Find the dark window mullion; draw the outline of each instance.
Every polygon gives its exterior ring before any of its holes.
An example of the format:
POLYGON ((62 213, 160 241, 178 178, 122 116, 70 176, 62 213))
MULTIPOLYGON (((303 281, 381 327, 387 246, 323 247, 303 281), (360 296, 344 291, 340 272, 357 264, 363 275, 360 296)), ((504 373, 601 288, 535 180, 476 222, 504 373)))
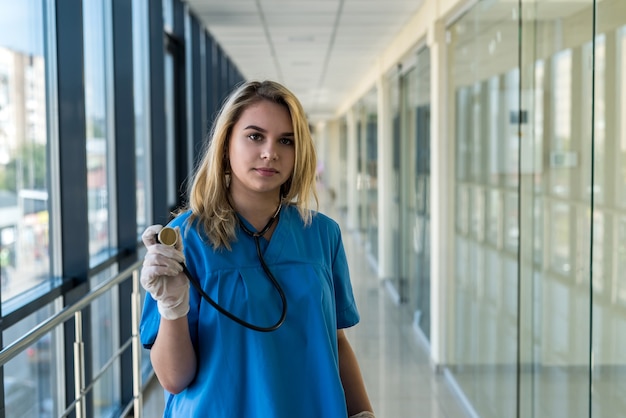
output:
POLYGON ((164 26, 162 0, 150 0, 148 4, 149 26, 149 58, 150 80, 150 118, 151 122, 150 132, 150 154, 148 160, 151 166, 152 186, 151 190, 152 196, 152 215, 149 222, 155 224, 166 224, 169 217, 167 198, 167 190, 164 186, 168 184, 167 177, 165 107, 164 32, 164 26))
MULTIPOLYGON (((88 292, 89 251, 86 146, 86 128, 84 80, 83 29, 83 13, 82 0, 70 0, 56 3, 58 98, 59 177, 60 181, 60 219, 61 231, 53 231, 63 237, 61 247, 61 264, 62 276, 73 282, 72 290, 64 294, 64 305, 69 305, 77 301, 88 292)), ((74 401, 74 370, 73 346, 75 335, 74 325, 71 320, 64 324, 65 395, 66 405, 74 401)), ((84 323, 89 323, 88 309, 85 310, 84 323)))
MULTIPOLYGON (((137 221, 135 135, 135 127, 133 59, 133 42, 129 42, 133 35, 133 21, 132 0, 116 0, 112 5, 113 45, 113 76, 115 123, 115 174, 116 206, 116 222, 118 253, 129 255, 119 260, 119 271, 124 270, 137 260, 137 221)), ((119 384, 122 406, 131 401, 133 394, 132 352, 127 350, 120 356, 120 367, 119 384)), ((119 318, 132 318, 131 298, 132 281, 127 280, 118 287, 119 318)), ((132 336, 132 323, 123 319, 119 324, 119 336, 122 343, 132 336)))

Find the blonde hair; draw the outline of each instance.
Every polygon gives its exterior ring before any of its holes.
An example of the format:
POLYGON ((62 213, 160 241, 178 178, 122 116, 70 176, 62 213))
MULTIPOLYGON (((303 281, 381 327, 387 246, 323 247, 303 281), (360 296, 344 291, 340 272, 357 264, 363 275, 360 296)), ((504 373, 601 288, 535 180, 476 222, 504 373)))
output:
POLYGON ((307 119, 301 104, 294 94, 281 84, 271 81, 250 81, 239 86, 227 99, 218 114, 204 148, 203 156, 194 174, 189 192, 189 200, 186 208, 182 208, 179 212, 191 210, 188 226, 198 221, 198 228, 202 226, 214 249, 225 247, 231 249, 230 243, 236 239, 236 215, 228 200, 229 166, 227 159, 228 145, 233 127, 239 119, 246 108, 263 100, 267 100, 285 106, 289 113, 293 127, 295 150, 295 162, 292 175, 281 187, 282 203, 296 206, 305 225, 310 224, 312 215, 309 206, 313 198, 317 210, 318 200, 315 188, 316 174, 316 154, 307 119))

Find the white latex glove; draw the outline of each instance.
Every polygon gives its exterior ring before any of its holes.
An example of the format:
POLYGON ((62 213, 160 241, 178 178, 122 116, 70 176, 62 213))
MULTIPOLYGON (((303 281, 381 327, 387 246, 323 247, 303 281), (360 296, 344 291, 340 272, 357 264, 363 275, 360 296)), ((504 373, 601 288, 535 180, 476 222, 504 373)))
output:
POLYGON ((145 230, 142 236, 142 240, 147 249, 141 273, 140 281, 142 286, 157 302, 158 310, 162 317, 169 320, 173 320, 185 316, 189 310, 189 282, 180 263, 184 263, 183 246, 178 226, 175 228, 179 238, 174 247, 158 243, 157 235, 163 227, 159 225, 152 225, 145 230))
POLYGON ((364 411, 354 415, 353 415, 348 418, 375 418, 375 416, 372 412, 368 411, 364 411))

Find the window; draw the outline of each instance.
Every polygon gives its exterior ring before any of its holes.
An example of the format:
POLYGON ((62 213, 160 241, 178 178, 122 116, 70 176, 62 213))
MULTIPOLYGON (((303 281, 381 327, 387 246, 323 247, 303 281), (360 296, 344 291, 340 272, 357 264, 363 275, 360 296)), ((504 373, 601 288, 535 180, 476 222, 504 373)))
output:
POLYGON ((50 275, 50 262, 48 240, 48 192, 46 147, 48 139, 47 132, 45 68, 43 20, 42 2, 33 1, 17 2, 0 2, 0 94, 0 255, 1 301, 5 302, 36 286, 50 275))
POLYGON ((133 1, 133 58, 135 125, 136 190, 137 202, 137 233, 139 237, 150 222, 149 215, 151 211, 151 197, 149 193, 151 188, 149 156, 150 150, 150 92, 149 85, 150 81, 149 60, 148 24, 147 19, 148 12, 146 0, 133 1))
POLYGON ((107 78, 112 72, 109 68, 111 64, 109 33, 110 12, 103 2, 84 0, 83 5, 85 89, 85 102, 86 122, 88 208, 89 230, 89 250, 92 260, 92 264, 108 254, 108 250, 111 246, 109 228, 109 196, 112 196, 109 189, 109 148, 113 141, 112 137, 113 131, 110 126, 111 113, 107 108, 111 101, 109 97, 112 93, 112 86, 107 78))

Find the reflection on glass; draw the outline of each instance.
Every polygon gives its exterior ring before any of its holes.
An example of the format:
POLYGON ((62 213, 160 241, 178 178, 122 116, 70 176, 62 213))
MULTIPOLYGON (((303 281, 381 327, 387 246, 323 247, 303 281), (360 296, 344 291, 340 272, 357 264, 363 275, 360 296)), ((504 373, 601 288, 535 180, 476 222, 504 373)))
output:
POLYGON ((43 6, 41 2, 6 2, 0 2, 0 262, 1 300, 4 302, 34 287, 49 276, 50 269, 48 225, 49 214, 48 210, 47 153, 47 131, 44 41, 43 6))
POLYGON ((356 180, 358 216, 358 227, 359 231, 364 232, 367 227, 367 201, 368 179, 365 167, 367 144, 367 118, 361 103, 355 105, 353 110, 356 135, 356 160, 357 178, 356 180))
POLYGON ((553 127, 550 158, 552 183, 551 185, 552 193, 559 196, 567 196, 570 192, 570 166, 575 163, 569 159, 576 158, 571 143, 572 113, 572 51, 567 50, 557 53, 553 58, 553 71, 552 75, 553 89, 552 93, 553 99, 553 127))
POLYGON ((593 214, 587 215, 593 227, 592 246, 593 251, 591 264, 593 289, 592 300, 593 317, 592 332, 593 367, 592 371, 593 389, 591 400, 593 417, 612 417, 624 414, 623 389, 626 385, 626 355, 624 350, 626 327, 625 301, 622 292, 626 287, 625 252, 626 233, 625 229, 626 177, 624 173, 624 158, 626 147, 626 9, 623 2, 615 0, 597 2, 597 33, 595 41, 595 67, 594 122, 594 180, 591 192, 595 199, 593 214))
MULTIPOLYGON (((97 299, 91 304, 91 323, 93 348, 91 353, 95 374, 103 373, 94 386, 93 392, 94 400, 97 410, 96 416, 113 416, 121 403, 121 397, 119 385, 120 364, 117 358, 110 363, 120 345, 118 324, 120 323, 119 312, 118 289, 114 288, 97 299)), ((91 279, 91 286, 95 287, 100 283, 109 279, 117 274, 117 267, 111 267, 91 279)))
POLYGON ((470 233, 475 240, 479 242, 484 241, 485 227, 485 216, 486 212, 485 207, 485 202, 483 189, 479 187, 474 187, 470 196, 471 200, 470 205, 472 208, 471 214, 470 233))
MULTIPOLYGON (((413 313, 414 326, 419 327, 426 339, 430 341, 431 329, 430 331, 431 317, 430 299, 431 289, 431 279, 430 264, 431 246, 430 197, 430 169, 418 158, 416 186, 415 190, 416 196, 416 219, 411 244, 415 253, 411 255, 416 259, 414 276, 412 284, 413 289, 411 298, 413 313)), ((430 154, 428 147, 424 152, 430 154)))
POLYGON ((618 181, 617 184, 618 205, 622 208, 626 208, 626 25, 618 31, 616 66, 616 84, 620 87, 616 94, 617 99, 616 104, 615 115, 617 123, 618 133, 616 144, 618 160, 618 168, 616 171, 618 181))
POLYGON ((401 241, 402 233, 400 226, 401 211, 400 202, 401 179, 400 162, 402 130, 401 123, 401 107, 402 103, 401 88, 401 75, 399 71, 393 73, 387 78, 389 99, 388 105, 390 110, 391 134, 391 138, 385 142, 390 142, 389 150, 392 156, 392 161, 390 166, 392 182, 390 185, 391 192, 389 194, 391 202, 387 207, 390 212, 388 216, 392 220, 389 224, 392 230, 390 244, 392 247, 390 254, 394 254, 395 262, 391 263, 389 274, 393 278, 389 281, 393 286, 399 298, 403 298, 406 290, 406 278, 401 275, 401 261, 399 247, 401 241))
POLYGON ((162 0, 162 9, 163 13, 164 29, 169 32, 173 32, 174 24, 174 5, 173 0, 162 0))
POLYGON ((501 247, 501 239, 500 239, 502 227, 502 198, 500 192, 497 190, 490 190, 488 193, 487 208, 486 206, 487 213, 486 234, 486 238, 489 244, 495 247, 501 247))
MULTIPOLYGON (((606 168, 607 164, 606 151, 606 138, 607 128, 612 134, 613 128, 607 126, 606 97, 607 93, 606 78, 606 37, 603 35, 598 35, 595 40, 594 51, 594 86, 593 97, 594 101, 593 136, 593 162, 594 166, 593 171, 593 186, 591 183, 591 177, 584 177, 585 181, 583 187, 585 198, 589 198, 590 194, 593 192, 595 203, 603 203, 606 196, 606 168)), ((591 155, 591 153, 582 151, 581 155, 586 156, 591 155)), ((583 160, 591 162, 591 158, 583 160)), ((589 173, 593 169, 589 166, 589 173)), ((589 98, 593 95, 589 93, 589 98)))
POLYGON ((504 246, 510 253, 517 253, 519 245, 519 213, 518 209, 519 197, 517 193, 507 191, 505 194, 505 204, 504 209, 505 213, 504 222, 504 246))
MULTIPOLYGON (((4 366, 4 391, 5 413, 6 417, 50 418, 60 416, 60 412, 63 408, 63 391, 57 387, 57 375, 62 366, 63 355, 57 348, 60 341, 61 327, 45 335, 34 343, 23 352, 19 354, 4 366)), ((15 341, 33 328, 54 313, 54 306, 50 305, 25 318, 15 325, 3 331, 2 337, 4 341, 15 341)))
POLYGON ((84 45, 85 89, 85 98, 87 150, 87 171, 89 238, 89 251, 93 262, 106 254, 111 244, 109 234, 109 211, 108 150, 111 133, 109 127, 108 98, 112 89, 106 76, 110 62, 107 58, 107 54, 109 42, 107 36, 109 29, 106 24, 108 11, 105 2, 88 0, 83 0, 84 45))
POLYGON ((551 240, 550 244, 551 252, 551 266, 553 270, 560 273, 567 274, 571 271, 570 248, 571 238, 570 234, 572 222, 570 218, 570 207, 566 204, 556 202, 552 204, 550 216, 550 234, 551 240))
POLYGON ((546 209, 544 205, 544 200, 541 196, 534 199, 533 212, 533 242, 532 249, 533 247, 532 261, 534 266, 537 267, 543 265, 544 261, 544 256, 543 252, 545 247, 545 234, 544 230, 545 226, 544 221, 546 209))
POLYGON ((504 131, 505 140, 502 148, 502 173, 506 175, 505 179, 506 185, 510 188, 517 188, 519 185, 519 176, 533 171, 526 166, 528 166, 525 159, 523 160, 524 164, 520 166, 520 159, 525 155, 521 153, 520 144, 520 139, 528 137, 527 126, 528 128, 528 112, 524 109, 519 109, 519 93, 520 76, 519 69, 515 68, 507 72, 504 78, 505 86, 505 96, 502 101, 505 110, 508 114, 506 127, 504 131))
POLYGON ((455 212, 456 220, 456 226, 460 234, 465 235, 469 232, 468 224, 469 226, 468 213, 469 203, 468 194, 468 190, 466 186, 458 184, 456 190, 456 208, 455 212))
POLYGON ((482 160, 484 156, 482 152, 483 146, 483 139, 484 129, 482 125, 483 117, 483 113, 486 111, 485 106, 485 85, 482 83, 474 83, 470 91, 471 96, 470 105, 471 118, 468 132, 469 134, 468 138, 469 166, 470 170, 469 175, 469 180, 480 182, 483 178, 485 168, 482 160))
MULTIPOLYGON (((604 255, 605 239, 606 235, 605 230, 605 223, 606 217, 600 210, 596 209, 594 212, 592 221, 593 223, 593 231, 592 244, 593 248, 592 259, 592 283, 595 294, 602 297, 604 292, 610 290, 607 282, 606 284, 606 276, 604 255)), ((586 224, 590 224, 590 220, 587 220, 586 224)))
POLYGON ((402 252, 402 276, 407 278, 408 282, 406 299, 413 318, 413 327, 418 329, 426 340, 430 340, 430 324, 431 320, 430 303, 431 286, 430 279, 430 120, 430 50, 425 46, 417 52, 415 62, 402 77, 401 130, 403 137, 401 143, 401 189, 400 193, 401 209, 401 228, 402 244, 407 250, 402 252))
POLYGON ((378 139, 378 126, 377 89, 372 89, 364 101, 364 110, 366 114, 366 167, 365 167, 367 179, 367 219, 369 247, 371 256, 378 261, 378 151, 377 147, 378 139))
MULTIPOLYGON (((544 60, 536 60, 533 73, 534 79, 532 89, 532 109, 528 111, 532 118, 531 126, 524 140, 528 141, 528 138, 532 138, 531 156, 522 160, 532 165, 531 172, 535 173, 534 178, 534 189, 537 194, 543 193, 545 186, 541 180, 544 169, 544 151, 543 146, 545 142, 545 137, 544 137, 546 122, 545 108, 544 104, 545 96, 545 75, 546 68, 544 60)), ((524 151, 527 147, 522 146, 521 150, 524 151)))
POLYGON ((456 112, 456 146, 455 171, 457 180, 467 179, 469 175, 468 164, 469 147, 468 140, 468 133, 471 127, 468 115, 470 107, 470 101, 471 93, 469 88, 465 87, 461 87, 456 90, 455 110, 456 112))
POLYGON ((615 252, 616 256, 616 271, 614 276, 616 292, 615 298, 619 306, 626 306, 626 278, 626 253, 626 216, 622 216, 617 220, 616 237, 617 247, 615 252))
POLYGON ((488 144, 489 153, 488 155, 489 161, 488 165, 489 169, 489 173, 488 182, 497 184, 499 180, 500 167, 502 163, 502 159, 499 153, 499 142, 501 127, 503 125, 501 112, 503 111, 500 101, 502 95, 500 91, 500 77, 495 76, 488 79, 488 119, 486 128, 486 140, 488 144))
POLYGON ((347 122, 346 118, 342 118, 339 123, 339 158, 340 162, 339 166, 341 171, 340 173, 339 190, 337 196, 337 200, 340 210, 345 213, 347 205, 346 199, 348 187, 347 180, 347 161, 348 135, 347 122))
POLYGON ((150 101, 149 84, 150 80, 148 48, 147 0, 133 1, 133 68, 135 123, 136 189, 137 209, 137 235, 141 235, 150 222, 147 216, 151 213, 150 206, 149 146, 150 130, 150 101))
MULTIPOLYGON (((144 382, 148 381, 149 378, 153 371, 151 363, 150 354, 150 350, 141 350, 141 359, 140 361, 142 369, 141 372, 141 381, 144 382)), ((145 299, 147 293, 144 288, 140 286, 140 294, 141 292, 140 300, 142 304, 145 299)), ((144 259, 146 252, 146 248, 144 246, 139 249, 139 253, 138 255, 139 259, 144 259)), ((141 309, 144 307, 142 305, 141 309)))
POLYGON ((626 385, 626 313, 626 213, 626 8, 621 0, 582 0, 554 14, 547 12, 556 2, 521 1, 524 14, 521 33, 517 21, 520 11, 505 0, 479 2, 448 29, 449 67, 448 78, 455 114, 448 127, 455 141, 455 252, 454 305, 448 313, 455 346, 450 348, 451 373, 479 417, 578 417, 611 418, 624 415, 623 389, 626 385), (475 154, 489 155, 489 177, 484 181, 474 165, 482 160, 475 154), (481 242, 476 221, 482 218, 473 211, 485 211, 485 242, 481 242), (483 189, 484 205, 476 191, 483 189), (488 141, 475 138, 478 133, 488 141))

